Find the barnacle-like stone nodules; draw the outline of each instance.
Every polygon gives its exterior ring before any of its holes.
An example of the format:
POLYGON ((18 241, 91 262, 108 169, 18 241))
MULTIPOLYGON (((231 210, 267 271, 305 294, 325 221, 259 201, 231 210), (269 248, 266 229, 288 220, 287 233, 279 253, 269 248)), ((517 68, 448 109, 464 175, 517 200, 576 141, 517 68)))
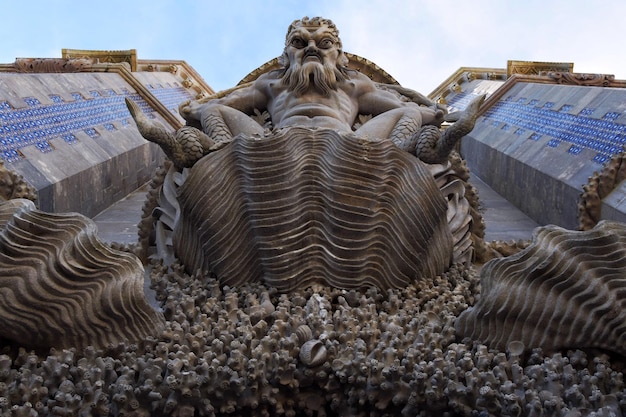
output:
POLYGON ((370 141, 324 129, 314 130, 294 127, 278 131, 267 137, 247 137, 239 134, 228 147, 204 157, 191 168, 184 183, 179 189, 180 217, 174 228, 174 249, 188 271, 210 270, 216 273, 222 283, 233 287, 248 282, 260 281, 281 291, 289 291, 319 283, 341 288, 361 288, 372 285, 382 288, 400 288, 419 278, 430 278, 447 270, 453 261, 453 240, 447 220, 447 203, 425 164, 387 141, 370 141))
POLYGON ((599 415, 621 415, 626 401, 626 391, 620 363, 603 354, 595 356, 580 350, 544 355, 539 348, 523 356, 521 342, 509 342, 505 353, 474 342, 455 342, 454 321, 479 289, 476 274, 456 264, 432 281, 417 281, 402 289, 341 290, 322 286, 280 294, 259 283, 247 283, 236 289, 221 285, 214 277, 204 274, 187 275, 177 262, 164 272, 153 260, 152 276, 165 282, 156 288, 158 299, 165 300, 165 331, 158 337, 146 337, 141 344, 122 344, 112 352, 92 348, 53 350, 41 356, 15 345, 13 350, 4 346, 0 355, 0 414, 5 415, 181 416, 185 415, 210 416, 255 415, 278 416, 311 415, 343 416, 348 415, 418 415, 422 416, 529 415, 571 416, 576 409, 599 415), (255 310, 247 307, 267 296, 276 311, 254 324, 255 310), (301 343, 321 348, 309 358, 320 358, 309 366, 301 343), (189 306, 201 306, 199 314, 188 314, 189 306))
POLYGON ((163 316, 150 307, 143 293, 143 267, 134 255, 114 250, 99 240, 94 222, 78 213, 52 214, 36 210, 31 200, 13 199, 0 205, 0 315, 3 321, 0 336, 29 347, 84 347, 88 345, 103 348, 128 340, 139 340, 148 335, 157 335, 164 326, 163 316))
POLYGON ((610 350, 626 356, 626 224, 602 220, 595 228, 588 231, 571 231, 555 226, 540 227, 536 230, 532 244, 523 251, 505 258, 494 259, 487 263, 481 271, 481 295, 478 304, 461 314, 455 325, 458 337, 469 337, 505 351, 508 342, 519 341, 528 349, 540 347, 546 351, 551 351, 568 348, 591 348, 610 350))

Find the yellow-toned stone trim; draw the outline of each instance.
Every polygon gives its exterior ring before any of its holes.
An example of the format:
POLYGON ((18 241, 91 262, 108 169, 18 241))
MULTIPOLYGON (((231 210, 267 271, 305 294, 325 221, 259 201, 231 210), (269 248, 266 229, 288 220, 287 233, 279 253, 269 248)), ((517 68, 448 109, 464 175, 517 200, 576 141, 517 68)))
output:
POLYGON ((62 58, 67 59, 88 58, 93 60, 97 63, 120 63, 125 62, 129 64, 132 72, 137 70, 137 53, 136 49, 124 50, 90 50, 70 49, 62 48, 62 58))
POLYGON ((474 67, 461 67, 451 75, 428 95, 428 98, 441 104, 446 104, 446 97, 451 93, 457 93, 462 91, 462 84, 468 82, 478 79, 506 80, 506 70, 498 68, 474 67))
POLYGON ((529 61, 507 60, 507 78, 514 74, 533 75, 538 75, 542 72, 548 71, 553 72, 573 72, 574 63, 562 62, 551 62, 529 61))
POLYGON ((184 60, 146 60, 142 59, 137 61, 137 71, 142 72, 169 72, 181 78, 183 87, 194 91, 197 99, 215 94, 215 92, 197 71, 184 60))

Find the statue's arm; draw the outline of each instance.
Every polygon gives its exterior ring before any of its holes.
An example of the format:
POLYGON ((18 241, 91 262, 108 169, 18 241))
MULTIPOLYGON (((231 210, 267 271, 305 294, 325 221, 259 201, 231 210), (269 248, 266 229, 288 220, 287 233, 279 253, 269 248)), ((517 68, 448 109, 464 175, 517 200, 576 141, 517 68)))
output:
POLYGON ((267 109, 267 96, 265 90, 265 83, 258 81, 246 87, 235 90, 231 93, 215 101, 216 104, 222 105, 233 108, 249 115, 253 115, 255 110, 263 111, 267 109))
POLYGON ((397 85, 391 84, 378 84, 378 87, 381 88, 395 91, 411 100, 412 101, 417 104, 431 108, 434 110, 441 110, 447 113, 447 108, 431 100, 427 97, 420 93, 414 90, 397 85))
POLYGON ((419 105, 411 101, 403 101, 395 94, 389 91, 377 87, 376 84, 367 79, 361 79, 357 84, 357 97, 359 109, 359 113, 364 114, 370 114, 375 116, 394 109, 405 107, 415 107, 419 105))
POLYGON ((264 86, 265 83, 257 81, 243 87, 234 89, 230 92, 223 95, 218 92, 213 99, 211 97, 199 100, 194 100, 180 105, 180 114, 189 122, 202 120, 203 114, 217 107, 224 106, 238 110, 248 115, 253 115, 256 109, 262 112, 267 109, 268 101, 264 86))

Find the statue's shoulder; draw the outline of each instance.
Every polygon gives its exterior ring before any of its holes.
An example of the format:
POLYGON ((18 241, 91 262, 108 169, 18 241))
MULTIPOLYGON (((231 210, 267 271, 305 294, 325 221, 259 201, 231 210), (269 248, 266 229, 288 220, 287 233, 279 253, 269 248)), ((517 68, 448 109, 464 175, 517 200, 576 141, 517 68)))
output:
POLYGON ((262 82, 272 82, 281 79, 282 76, 284 72, 283 70, 273 70, 262 74, 255 80, 255 83, 262 82))
POLYGON ((358 95, 376 91, 377 89, 376 85, 367 75, 355 70, 346 71, 348 75, 346 79, 345 86, 346 88, 353 89, 355 93, 360 94, 358 95))
POLYGON ((354 81, 366 83, 372 83, 373 85, 373 81, 366 75, 356 70, 348 70, 346 71, 347 77, 347 79, 354 81))

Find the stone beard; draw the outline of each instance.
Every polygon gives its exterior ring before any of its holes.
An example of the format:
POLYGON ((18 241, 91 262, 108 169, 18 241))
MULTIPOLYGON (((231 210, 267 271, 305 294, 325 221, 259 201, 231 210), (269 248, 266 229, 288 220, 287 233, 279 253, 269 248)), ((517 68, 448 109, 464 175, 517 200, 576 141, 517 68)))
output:
POLYGON ((310 89, 311 85, 320 93, 326 97, 330 96, 332 91, 336 91, 338 83, 344 82, 347 77, 345 70, 331 63, 305 62, 304 64, 294 63, 288 65, 282 77, 282 83, 288 86, 288 90, 293 92, 299 97, 307 93, 310 89))

